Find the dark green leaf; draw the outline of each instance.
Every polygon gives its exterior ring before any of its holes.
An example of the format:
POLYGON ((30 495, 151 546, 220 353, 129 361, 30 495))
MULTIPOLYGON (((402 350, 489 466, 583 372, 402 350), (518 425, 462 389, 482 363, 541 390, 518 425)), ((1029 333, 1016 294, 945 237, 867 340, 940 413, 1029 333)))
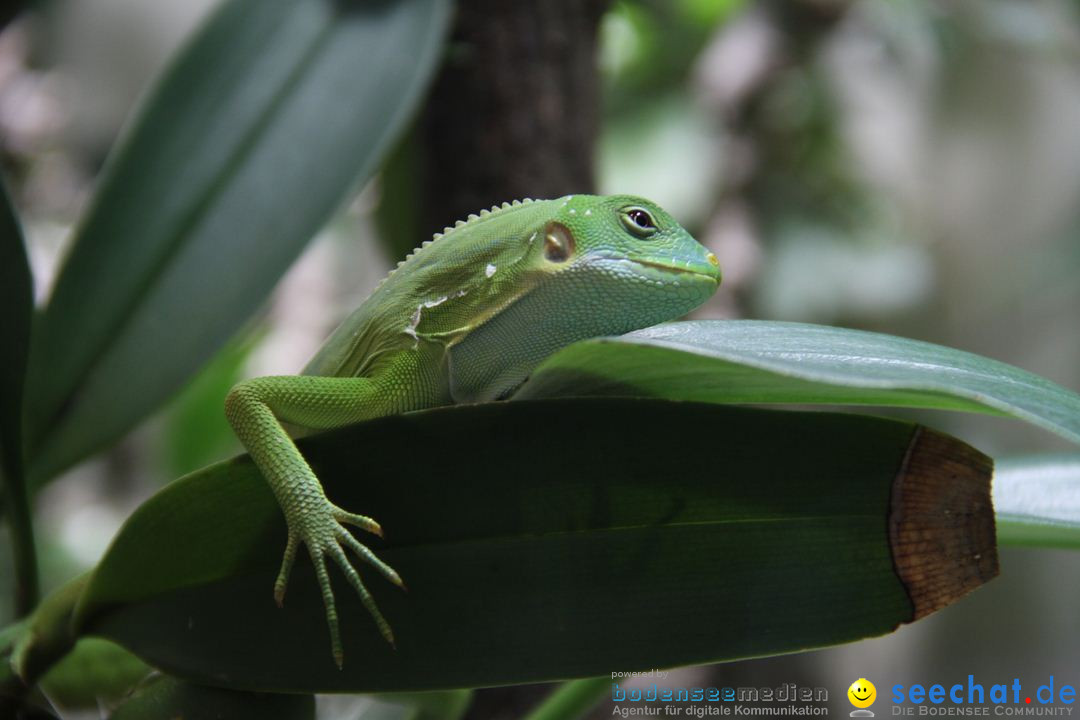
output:
POLYGON ((33 477, 45 479, 120 435, 157 406, 197 370, 253 311, 350 188, 371 175, 390 142, 404 126, 438 60, 449 11, 449 0, 230 0, 210 19, 164 76, 111 160, 59 280, 32 349, 29 422, 33 477))
POLYGON ((1004 544, 1048 546, 1080 548, 1080 455, 1052 455, 1009 458, 996 463, 993 487, 995 505, 998 512, 999 539, 1004 544))
POLYGON ((846 404, 921 407, 1011 415, 1080 443, 1080 395, 1040 377, 1004 363, 943 346, 876 333, 804 324, 760 321, 701 321, 665 324, 619 337, 586 341, 572 345, 548 358, 514 397, 523 399, 568 396, 632 395, 724 403, 846 404))
POLYGON ((0 498, 12 530, 16 595, 15 609, 18 615, 28 613, 37 602, 38 578, 32 522, 24 473, 22 418, 26 370, 33 311, 32 279, 21 230, 14 207, 5 187, 0 181, 0 326, 4 335, 0 357, 0 483, 3 491, 0 498))
POLYGON ((396 632, 397 650, 390 649, 340 574, 334 578, 345 644, 344 671, 333 663, 321 601, 309 560, 298 561, 283 611, 272 602, 272 587, 285 543, 284 522, 271 493, 246 456, 205 469, 167 486, 131 516, 95 573, 78 609, 77 627, 115 640, 169 673, 244 689, 323 691, 427 690, 537 681, 779 653, 880 635, 951 600, 996 573, 987 461, 959 442, 902 422, 850 415, 758 411, 699 404, 613 399, 508 403, 447 408, 384 418, 300 441, 333 502, 380 520, 389 540, 371 545, 409 584, 405 593, 364 569, 368 585, 396 632), (902 489, 931 483, 933 524, 948 517, 949 528, 924 528, 950 549, 940 558, 909 554, 903 541, 911 521, 902 489), (967 582, 932 600, 900 570, 913 558, 924 571, 967 582))

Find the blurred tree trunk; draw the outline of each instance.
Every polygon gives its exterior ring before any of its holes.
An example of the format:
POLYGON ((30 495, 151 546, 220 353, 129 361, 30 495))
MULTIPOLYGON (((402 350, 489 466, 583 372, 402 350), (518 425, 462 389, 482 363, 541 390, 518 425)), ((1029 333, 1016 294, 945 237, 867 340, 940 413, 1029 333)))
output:
MULTIPOLYGON (((597 27, 610 0, 460 0, 446 62, 432 90, 418 128, 425 150, 423 222, 432 232, 483 208, 513 199, 557 197, 568 193, 585 193, 594 191, 593 159, 601 102, 597 63, 597 27)), ((551 688, 543 686, 524 686, 477 691, 468 714, 468 718, 517 718, 542 699, 551 688)))
POLYGON ((596 60, 598 22, 609 0, 460 0, 446 63, 431 92, 419 129, 427 149, 424 224, 435 231, 478 210, 511 199, 527 197, 542 198, 593 191, 593 151, 598 125, 600 93, 596 60))

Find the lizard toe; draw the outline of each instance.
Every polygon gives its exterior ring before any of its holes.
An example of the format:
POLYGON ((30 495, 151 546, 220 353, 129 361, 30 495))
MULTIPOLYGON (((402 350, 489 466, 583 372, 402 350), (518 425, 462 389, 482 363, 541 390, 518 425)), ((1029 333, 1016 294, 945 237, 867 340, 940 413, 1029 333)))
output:
POLYGON ((390 582, 398 587, 405 588, 404 583, 397 572, 374 554, 369 548, 361 543, 350 533, 345 528, 340 528, 339 537, 340 542, 344 543, 348 548, 360 558, 372 566, 390 582))
POLYGON ((380 537, 384 536, 382 528, 376 521, 369 517, 345 511, 335 506, 333 513, 334 518, 340 523, 354 526, 380 537))
POLYGON ((297 548, 299 541, 296 535, 290 532, 279 573, 275 581, 274 588, 274 598, 278 608, 283 607, 284 599, 288 582, 295 559, 297 548))
POLYGON ((330 553, 338 565, 372 617, 381 635, 391 646, 395 646, 394 636, 390 626, 378 608, 373 598, 357 572, 340 546, 336 546, 330 553))
POLYGON ((326 565, 324 552, 320 549, 312 548, 309 544, 309 551, 314 565, 324 604, 330 637, 332 654, 335 662, 339 669, 343 668, 344 654, 340 636, 339 624, 335 600, 326 565))

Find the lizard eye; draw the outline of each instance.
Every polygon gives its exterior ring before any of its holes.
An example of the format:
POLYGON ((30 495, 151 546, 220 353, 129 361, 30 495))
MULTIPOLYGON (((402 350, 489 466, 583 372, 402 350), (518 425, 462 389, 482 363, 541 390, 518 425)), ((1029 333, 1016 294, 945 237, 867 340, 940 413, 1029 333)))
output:
POLYGON ((632 233, 643 237, 653 234, 657 229, 654 221, 649 212, 639 207, 632 207, 623 211, 622 216, 623 223, 632 233))

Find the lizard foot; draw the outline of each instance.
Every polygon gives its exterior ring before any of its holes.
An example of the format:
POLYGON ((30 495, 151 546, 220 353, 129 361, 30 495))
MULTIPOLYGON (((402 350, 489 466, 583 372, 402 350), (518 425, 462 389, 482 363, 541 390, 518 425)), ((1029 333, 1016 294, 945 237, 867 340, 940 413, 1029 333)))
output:
POLYGON ((280 571, 274 585, 274 596, 278 606, 282 606, 289 578, 299 543, 306 544, 314 565, 324 604, 329 628, 333 658, 340 669, 343 665, 343 652, 334 595, 331 586, 326 562, 328 557, 334 561, 344 574, 373 618, 380 633, 391 646, 395 645, 393 633, 345 552, 346 547, 377 570, 390 582, 404 589, 405 585, 398 574, 351 534, 344 525, 351 525, 382 537, 382 530, 378 523, 368 517, 347 512, 326 500, 321 512, 313 513, 309 507, 295 524, 290 518, 288 540, 280 571))

